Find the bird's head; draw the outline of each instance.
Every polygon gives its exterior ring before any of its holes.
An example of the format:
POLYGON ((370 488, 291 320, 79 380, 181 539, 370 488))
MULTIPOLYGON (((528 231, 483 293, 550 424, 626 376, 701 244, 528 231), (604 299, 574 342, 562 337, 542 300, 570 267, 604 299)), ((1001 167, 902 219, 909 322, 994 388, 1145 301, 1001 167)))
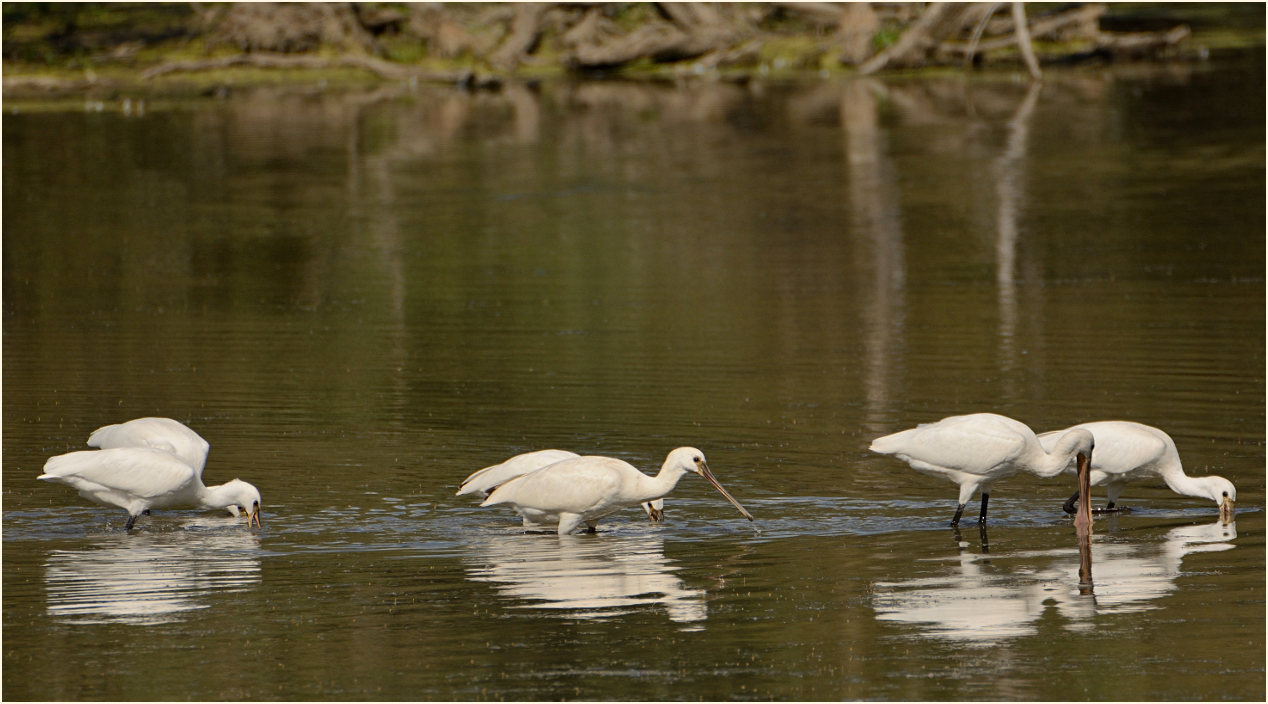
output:
POLYGON ((225 491, 224 495, 228 503, 226 507, 234 516, 239 515, 239 510, 247 514, 249 528, 253 523, 257 527, 262 527, 259 516, 261 504, 261 495, 257 488, 249 483, 239 479, 235 479, 224 485, 225 491))
POLYGON ((664 503, 663 499, 655 499, 655 500, 641 504, 649 516, 649 520, 653 522, 658 522, 662 520, 664 516, 664 503))
POLYGON ((1222 477, 1209 475, 1206 479, 1209 491, 1209 495, 1219 506, 1220 520, 1225 523, 1232 523, 1234 516, 1234 507, 1236 499, 1236 489, 1230 481, 1222 477))
POLYGON ((1093 434, 1085 428, 1074 428, 1063 435, 1059 441, 1059 445, 1069 448, 1069 452, 1076 455, 1083 455, 1086 461, 1090 461, 1095 442, 1093 434))
POLYGON ((668 456, 665 463, 665 467, 677 468, 683 471, 697 474, 709 482, 750 521, 754 520, 752 515, 735 500, 711 473, 704 455, 700 450, 690 447, 681 447, 672 451, 668 456))
POLYGON ((1036 472, 1041 476, 1055 476, 1068 466, 1071 460, 1075 461, 1076 472, 1091 467, 1092 455, 1095 443, 1093 434, 1085 428, 1076 427, 1063 434, 1058 440, 1049 456, 1055 460, 1065 460, 1059 464, 1053 464, 1053 471, 1043 472, 1036 472))

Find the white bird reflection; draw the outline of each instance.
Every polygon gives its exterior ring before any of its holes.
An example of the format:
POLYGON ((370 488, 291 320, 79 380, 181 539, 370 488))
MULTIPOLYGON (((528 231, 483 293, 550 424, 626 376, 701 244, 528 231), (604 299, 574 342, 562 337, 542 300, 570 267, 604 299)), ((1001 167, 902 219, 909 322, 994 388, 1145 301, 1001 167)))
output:
POLYGON ((1184 526, 1169 530, 1161 544, 1112 543, 1097 535, 1092 546, 1094 587, 1092 595, 1081 595, 1078 590, 1079 555, 1076 548, 1018 553, 1013 555, 960 553, 957 568, 944 576, 877 584, 874 605, 878 620, 924 625, 923 634, 971 643, 995 643, 1002 639, 1035 634, 1044 611, 1052 606, 1065 619, 1064 628, 1075 632, 1093 628, 1093 616, 1138 612, 1158 608, 1154 602, 1174 590, 1182 559, 1188 554, 1232 549, 1236 533, 1235 524, 1184 526))
POLYGON ((671 621, 686 625, 684 630, 696 630, 708 616, 704 590, 687 588, 663 552, 663 539, 654 535, 615 536, 607 533, 604 537, 521 535, 501 536, 473 545, 469 557, 468 579, 493 583, 503 596, 528 602, 515 607, 557 609, 577 618, 600 619, 636 611, 652 604, 665 607, 671 621))
POLYGON ((249 590, 261 581, 258 537, 246 530, 225 529, 226 519, 202 518, 184 523, 185 530, 170 532, 103 536, 98 544, 84 549, 51 551, 45 565, 48 611, 52 617, 75 623, 123 623, 145 626, 179 621, 183 612, 210 607, 206 598, 209 594, 249 590))

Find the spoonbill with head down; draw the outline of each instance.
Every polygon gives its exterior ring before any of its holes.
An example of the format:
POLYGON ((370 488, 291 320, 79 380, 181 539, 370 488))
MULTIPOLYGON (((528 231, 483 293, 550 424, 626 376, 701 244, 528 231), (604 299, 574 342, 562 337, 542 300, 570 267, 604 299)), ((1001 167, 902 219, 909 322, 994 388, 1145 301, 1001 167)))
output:
POLYGON ((557 524, 557 533, 565 536, 584 522, 593 533, 599 520, 624 508, 663 497, 671 491, 685 473, 695 473, 706 479, 751 522, 754 518, 722 486, 712 474, 701 451, 690 446, 671 450, 656 477, 649 476, 622 460, 598 456, 584 456, 563 460, 510 480, 494 489, 481 505, 485 506, 509 504, 530 524, 557 524))
MULTIPOLYGON (((1038 436, 1040 442, 1046 449, 1055 445, 1063 434, 1077 428, 1091 432, 1097 443, 1096 457, 1090 468, 1090 485, 1106 485, 1107 503, 1105 509, 1095 509, 1099 513, 1123 510, 1115 504, 1128 482, 1159 477, 1173 491, 1181 495, 1210 499, 1218 505, 1221 520, 1227 523, 1233 520, 1236 491, 1231 481, 1216 475, 1192 477, 1185 474, 1174 440, 1165 432, 1154 427, 1134 422, 1117 420, 1084 423, 1062 430, 1047 432, 1038 436)), ((1074 513, 1079 496, 1077 491, 1064 505, 1066 513, 1074 513)))
POLYGON ((260 526, 260 495, 256 487, 239 479, 209 488, 202 483, 202 472, 209 446, 198 434, 176 421, 162 418, 144 418, 98 429, 90 436, 89 443, 104 449, 73 452, 50 458, 38 479, 68 485, 95 503, 122 508, 130 513, 125 529, 130 531, 138 517, 154 508, 190 507, 227 510, 234 515, 239 515, 239 507, 247 514, 248 525, 260 526))
MULTIPOLYGON (((517 455, 501 463, 481 469, 467 477, 456 494, 461 495, 480 492, 486 497, 497 487, 512 479, 537 470, 563 460, 581 457, 577 453, 562 450, 551 449, 530 452, 517 455)), ((663 498, 641 504, 652 522, 658 522, 664 517, 663 498)), ((535 525, 525 518, 524 522, 526 527, 535 525)))
POLYGON ((894 455, 922 473, 945 478, 960 485, 958 504, 951 526, 957 525, 969 500, 980 488, 981 494, 980 523, 985 523, 990 489, 995 481, 1023 471, 1043 477, 1056 477, 1073 461, 1084 463, 1090 461, 1094 444, 1093 433, 1076 428, 1062 435, 1049 452, 1045 450, 1032 430, 1020 421, 992 413, 978 413, 951 417, 875 439, 869 448, 875 453, 894 455))

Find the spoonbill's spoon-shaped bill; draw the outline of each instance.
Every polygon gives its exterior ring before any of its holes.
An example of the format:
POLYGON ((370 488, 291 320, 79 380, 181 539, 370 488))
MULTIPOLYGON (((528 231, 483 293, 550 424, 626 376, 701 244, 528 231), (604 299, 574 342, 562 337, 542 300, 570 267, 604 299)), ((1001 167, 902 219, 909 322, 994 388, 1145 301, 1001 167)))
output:
POLYGON ((495 488, 481 506, 509 504, 528 522, 536 524, 557 524, 557 534, 565 535, 584 523, 593 531, 599 520, 624 508, 663 497, 671 491, 684 474, 695 473, 706 479, 750 521, 754 518, 722 486, 712 474, 701 450, 684 446, 670 452, 657 476, 648 476, 622 460, 598 456, 585 456, 563 460, 513 479, 495 488))
POLYGON ((960 488, 957 508, 951 524, 958 525, 964 509, 975 492, 981 491, 980 523, 985 523, 990 489, 995 481, 1023 471, 1042 477, 1053 477, 1059 474, 1072 462, 1089 462, 1095 441, 1091 432, 1077 428, 1064 433, 1047 452, 1030 428, 1019 421, 992 413, 977 413, 951 417, 875 439, 869 448, 874 452, 896 456, 918 471, 957 483, 960 488))
MULTIPOLYGON (((1154 427, 1130 421, 1113 420, 1084 423, 1062 430, 1043 433, 1037 437, 1045 449, 1053 448, 1064 434, 1076 428, 1091 432, 1096 442, 1096 456, 1091 465, 1090 485, 1106 487, 1107 507, 1096 512, 1109 512, 1122 510, 1115 504, 1128 483, 1141 480, 1160 479, 1174 492, 1186 496, 1210 499, 1218 505, 1221 520, 1227 523, 1233 520, 1237 490, 1230 481, 1218 475, 1194 477, 1185 474, 1174 440, 1166 432, 1154 427)), ((1065 511, 1074 514, 1079 495, 1077 491, 1065 504, 1065 511)))
MULTIPOLYGON (((494 489, 507 481, 566 459, 577 458, 581 455, 563 450, 550 449, 530 452, 517 455, 499 464, 490 466, 473 473, 464 480, 456 495, 462 495, 481 492, 487 497, 494 489)), ((664 502, 661 498, 640 504, 652 522, 658 522, 664 518, 664 502)))

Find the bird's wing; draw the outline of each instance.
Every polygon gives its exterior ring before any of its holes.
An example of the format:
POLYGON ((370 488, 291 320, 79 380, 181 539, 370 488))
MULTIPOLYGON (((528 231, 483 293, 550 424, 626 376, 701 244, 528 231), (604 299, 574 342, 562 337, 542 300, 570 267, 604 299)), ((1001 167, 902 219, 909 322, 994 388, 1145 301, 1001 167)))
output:
POLYGON ((164 418, 139 418, 120 424, 105 426, 94 431, 88 439, 88 446, 104 449, 125 448, 152 448, 173 454, 195 469, 200 478, 209 449, 208 442, 191 429, 175 420, 164 418))
POLYGON ((462 495, 482 491, 488 491, 514 478, 566 459, 577 458, 578 454, 567 451, 551 449, 531 452, 515 456, 499 464, 484 468, 474 473, 465 479, 456 495, 462 495))
POLYGON ((606 503, 619 494, 622 486, 622 465, 634 471, 639 471, 619 460, 597 457, 581 457, 559 462, 516 478, 500 486, 483 502, 483 506, 507 503, 551 513, 563 512, 583 513, 606 503))
POLYGON ((1025 450, 1025 436, 1008 424, 989 416, 958 416, 927 424, 877 439, 872 444, 871 450, 885 454, 893 454, 907 461, 942 469, 981 474, 1018 457, 1025 450))
POLYGON ((144 498, 152 498, 179 492, 196 479, 195 469, 170 453, 149 448, 113 448, 103 450, 74 452, 50 458, 46 463, 40 479, 59 481, 81 489, 86 483, 144 498))

